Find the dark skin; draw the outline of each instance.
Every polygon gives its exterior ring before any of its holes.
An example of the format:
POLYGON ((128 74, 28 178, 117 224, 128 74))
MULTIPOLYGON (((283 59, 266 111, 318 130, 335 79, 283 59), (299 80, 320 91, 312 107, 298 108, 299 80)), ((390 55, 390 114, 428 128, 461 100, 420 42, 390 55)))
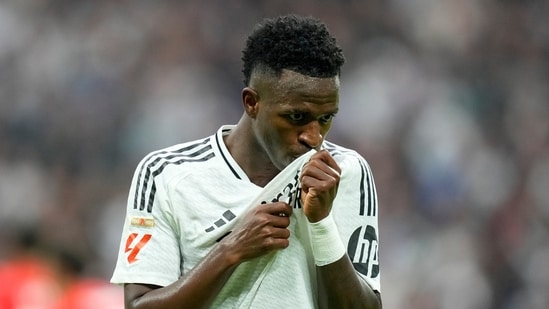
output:
MULTIPOLYGON (((228 149, 252 182, 263 187, 297 157, 314 148, 318 150, 330 128, 333 116, 338 112, 339 78, 313 78, 285 69, 279 77, 262 73, 251 74, 250 85, 242 90, 244 113, 236 127, 225 140, 228 149)), ((208 308, 211 304, 236 267, 242 262, 286 248, 289 244, 290 233, 288 229, 292 209, 287 203, 277 202, 253 208, 240 218, 233 231, 215 246, 201 262, 191 271, 172 284, 164 287, 135 283, 125 285, 125 308, 208 308)), ((358 277, 348 256, 344 256, 336 262, 317 268, 319 302, 320 308, 381 308, 380 296, 358 277)), ((318 151, 304 167, 301 175, 303 211, 310 222, 317 222, 329 215, 339 184, 341 170, 327 151, 318 151)))

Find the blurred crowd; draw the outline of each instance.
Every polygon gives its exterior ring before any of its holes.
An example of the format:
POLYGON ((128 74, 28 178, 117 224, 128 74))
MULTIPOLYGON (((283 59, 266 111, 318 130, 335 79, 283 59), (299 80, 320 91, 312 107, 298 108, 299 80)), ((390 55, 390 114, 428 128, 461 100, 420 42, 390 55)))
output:
POLYGON ((24 290, 23 273, 41 278, 43 285, 56 291, 45 293, 48 305, 63 303, 80 286, 92 287, 96 301, 112 298, 111 308, 121 307, 119 287, 106 288, 116 259, 129 184, 136 165, 146 153, 165 146, 210 135, 222 124, 236 123, 241 113, 241 50, 252 26, 264 17, 291 12, 315 16, 325 21, 342 46, 347 60, 342 73, 340 112, 327 139, 359 151, 369 162, 373 170, 380 202, 380 257, 384 308, 536 309, 549 308, 549 18, 549 2, 524 0, 468 0, 220 1, 128 1, 8 0, 0 2, 0 286, 0 308, 24 308, 6 300, 10 290, 38 297, 46 291, 34 285, 24 290))

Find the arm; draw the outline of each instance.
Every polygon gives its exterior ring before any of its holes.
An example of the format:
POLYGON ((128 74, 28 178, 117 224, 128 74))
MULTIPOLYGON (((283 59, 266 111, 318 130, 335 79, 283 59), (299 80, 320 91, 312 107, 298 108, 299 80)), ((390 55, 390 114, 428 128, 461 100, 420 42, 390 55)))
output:
POLYGON ((219 242, 193 270, 170 285, 164 287, 142 284, 125 284, 125 308, 208 308, 222 288, 236 267, 244 261, 267 254, 275 250, 283 249, 289 245, 288 239, 289 235, 288 226, 292 208, 285 203, 279 202, 252 208, 239 222, 232 233, 219 242), (285 216, 279 216, 283 212, 285 216))
MULTIPOLYGON (((337 244, 339 248, 337 252, 341 253, 336 259, 332 259, 328 262, 317 263, 317 274, 319 303, 322 308, 381 308, 381 296, 371 288, 356 272, 342 245, 337 244)), ((339 184, 341 172, 340 168, 327 151, 323 150, 314 155, 304 167, 301 178, 303 210, 310 223, 315 224, 321 222, 333 232, 336 227, 330 215, 333 201, 336 196, 339 184), (331 220, 332 224, 324 224, 331 220)), ((336 240, 340 242, 339 236, 336 240)), ((313 243, 313 252, 315 247, 313 243)))
POLYGON ((381 303, 381 298, 380 294, 372 290, 368 284, 357 275, 346 253, 342 258, 335 262, 324 266, 317 266, 317 278, 319 289, 319 303, 322 308, 382 308, 381 303))
POLYGON ((165 287, 151 285, 130 283, 124 285, 125 305, 126 308, 206 308, 211 303, 238 263, 238 259, 228 250, 226 242, 220 242, 190 273, 185 275, 172 284, 165 287))

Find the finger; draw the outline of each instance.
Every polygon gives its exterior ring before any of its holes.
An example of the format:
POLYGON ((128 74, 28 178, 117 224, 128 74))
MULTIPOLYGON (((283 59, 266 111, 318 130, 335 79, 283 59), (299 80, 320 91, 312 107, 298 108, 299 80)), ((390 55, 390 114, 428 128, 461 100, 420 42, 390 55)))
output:
POLYGON ((288 204, 284 202, 274 202, 272 203, 268 203, 260 206, 262 210, 272 215, 278 216, 281 217, 290 217, 293 211, 292 207, 288 204))
POLYGON ((266 239, 265 240, 265 249, 268 250, 274 250, 287 248, 289 245, 289 239, 287 238, 268 238, 266 239))
POLYGON ((271 237, 276 238, 286 239, 290 237, 290 231, 286 228, 281 228, 273 227, 271 231, 271 237))
POLYGON ((319 180, 318 178, 304 175, 302 178, 301 183, 302 187, 304 190, 308 190, 310 188, 316 188, 320 190, 324 187, 330 187, 329 183, 323 180, 319 180))
POLYGON ((341 170, 334 158, 332 157, 328 151, 324 149, 314 154, 311 158, 310 162, 319 160, 324 163, 332 169, 339 175, 341 174, 341 170))
MULTIPOLYGON (((333 190, 337 190, 338 185, 336 180, 332 180, 328 181, 324 180, 320 180, 316 178, 305 176, 301 181, 302 189, 304 193, 309 194, 315 192, 312 196, 316 196, 321 194, 324 192, 330 192, 333 190)), ((306 197, 303 194, 302 197, 306 197)))
POLYGON ((288 227, 290 223, 290 219, 289 216, 284 215, 284 216, 277 214, 269 214, 269 217, 270 225, 274 227, 281 228, 286 228, 288 227))
POLYGON ((303 169, 302 176, 307 176, 319 179, 320 180, 333 180, 338 181, 340 177, 340 173, 336 170, 326 164, 326 163, 318 161, 313 161, 315 162, 311 162, 303 169))
POLYGON ((325 177, 326 175, 337 180, 341 177, 341 170, 333 158, 328 154, 330 153, 325 152, 325 155, 316 157, 306 163, 303 169, 302 175, 307 175, 321 179, 326 179, 325 177))
POLYGON ((340 180, 340 176, 338 172, 328 166, 324 162, 318 161, 311 162, 304 168, 300 178, 302 188, 305 192, 309 192, 309 188, 316 188, 322 191, 328 190, 332 188, 337 186, 340 180))

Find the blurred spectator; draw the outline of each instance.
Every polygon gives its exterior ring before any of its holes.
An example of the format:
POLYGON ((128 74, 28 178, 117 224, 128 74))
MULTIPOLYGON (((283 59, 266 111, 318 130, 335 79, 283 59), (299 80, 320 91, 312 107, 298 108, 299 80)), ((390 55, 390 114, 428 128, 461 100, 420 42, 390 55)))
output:
MULTIPOLYGON (((120 299, 120 287, 104 286, 114 265, 129 183, 137 161, 153 149, 202 136, 223 124, 236 123, 240 114, 240 50, 249 28, 264 16, 290 12, 315 15, 326 21, 340 42, 348 59, 342 74, 341 109, 328 138, 361 151, 373 168, 380 201, 382 295, 386 308, 549 308, 549 89, 549 1, 442 0, 404 1, 254 1, 232 0, 228 2, 178 1, 112 1, 8 0, 0 3, 0 228, 0 308, 20 308, 7 301, 34 301, 33 308, 49 308, 62 301, 61 308, 84 308, 74 303, 91 304, 81 293, 87 290, 120 299), (35 227, 41 246, 20 246, 27 226, 35 227)), ((95 307, 110 308, 110 304, 95 303, 95 307)))
POLYGON ((10 250, 0 264, 0 308, 9 309, 35 308, 40 309, 77 309, 96 308, 116 309, 123 308, 123 287, 111 285, 105 278, 84 277, 80 276, 84 266, 82 257, 73 251, 72 247, 63 247, 58 243, 49 243, 33 228, 25 228, 19 227, 3 231, 8 233, 17 230, 17 235, 10 235, 11 245, 5 248, 10 250))

